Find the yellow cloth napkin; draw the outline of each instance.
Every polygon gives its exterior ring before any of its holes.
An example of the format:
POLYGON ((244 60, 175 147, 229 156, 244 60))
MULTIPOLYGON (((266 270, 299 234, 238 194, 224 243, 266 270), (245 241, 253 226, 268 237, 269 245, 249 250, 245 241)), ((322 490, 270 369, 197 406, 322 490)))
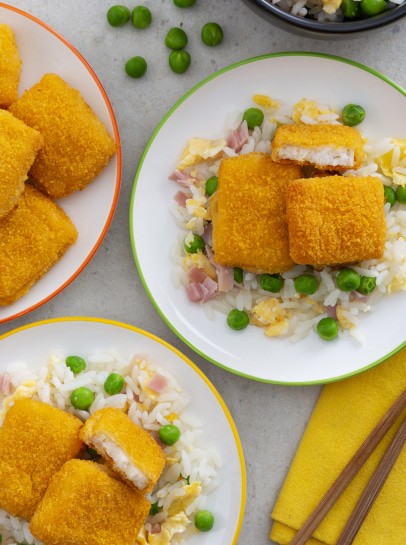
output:
MULTIPOLYGON (((272 513, 273 523, 270 538, 281 545, 288 544, 368 435, 406 386, 406 348, 385 362, 372 369, 354 377, 324 386, 272 513)), ((406 448, 404 448, 366 519, 354 541, 354 545, 406 545, 406 448)), ((372 454, 307 543, 311 545, 334 545, 365 487, 405 415, 405 411, 372 454)))

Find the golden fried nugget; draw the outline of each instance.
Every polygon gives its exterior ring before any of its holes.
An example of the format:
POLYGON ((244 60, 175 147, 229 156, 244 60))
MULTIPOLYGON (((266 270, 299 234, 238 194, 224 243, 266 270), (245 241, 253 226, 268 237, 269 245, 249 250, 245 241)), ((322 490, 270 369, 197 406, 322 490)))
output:
POLYGON ((137 489, 145 493, 151 492, 162 472, 165 466, 165 456, 161 448, 148 432, 136 424, 123 412, 116 408, 105 408, 97 411, 86 421, 80 435, 81 439, 88 445, 96 450, 106 461, 109 466, 120 475, 123 480, 132 488, 137 489))
POLYGON ((12 515, 29 519, 33 514, 37 506, 49 484, 51 478, 63 465, 68 460, 81 454, 85 447, 79 437, 79 433, 82 423, 77 417, 44 403, 26 398, 15 401, 6 414, 3 424, 0 428, 0 507, 12 515))
POLYGON ((145 497, 107 474, 103 466, 90 461, 72 460, 67 462, 53 478, 30 523, 30 531, 37 539, 49 545, 133 545, 152 505, 145 497))
POLYGON ((13 31, 10 26, 4 24, 0 24, 0 108, 8 108, 18 97, 18 88, 20 80, 21 68, 21 61, 15 40, 13 31))
POLYGON ((290 269, 295 265, 289 255, 288 232, 285 220, 285 189, 292 180, 302 177, 301 168, 295 165, 283 166, 273 162, 269 156, 256 153, 252 153, 222 160, 218 176, 218 187, 211 200, 211 209, 213 228, 213 248, 215 261, 223 265, 242 268, 257 273, 279 273, 290 269))
POLYGON ((9 305, 28 292, 32 285, 40 279, 62 256, 69 247, 76 242, 77 232, 72 222, 62 209, 51 199, 26 182, 24 191, 20 198, 16 207, 6 216, 0 220, 0 306, 9 305))
POLYGON ((381 258, 383 254, 386 234, 386 226, 384 214, 384 193, 382 181, 376 177, 354 177, 332 176, 327 177, 303 179, 292 182, 286 192, 286 219, 289 230, 290 256, 296 263, 315 266, 343 264, 381 258))
POLYGON ((15 205, 24 189, 24 183, 27 178, 28 171, 33 163, 38 152, 43 143, 43 139, 39 132, 29 127, 23 122, 15 117, 9 112, 4 110, 0 110, 0 147, 1 151, 0 160, 0 218, 4 217, 15 205))
POLYGON ((319 169, 333 170, 337 171, 360 168, 364 155, 363 147, 364 143, 362 137, 358 131, 352 127, 341 125, 324 124, 304 125, 289 124, 278 127, 272 142, 272 159, 278 163, 285 164, 315 165, 319 169))
POLYGON ((57 199, 63 198, 77 190, 82 190, 99 175, 116 151, 115 143, 104 126, 84 100, 78 91, 69 86, 64 80, 55 74, 45 74, 41 81, 29 89, 9 108, 11 112, 28 125, 40 131, 44 139, 44 145, 30 171, 30 177, 38 187, 50 196, 57 199))

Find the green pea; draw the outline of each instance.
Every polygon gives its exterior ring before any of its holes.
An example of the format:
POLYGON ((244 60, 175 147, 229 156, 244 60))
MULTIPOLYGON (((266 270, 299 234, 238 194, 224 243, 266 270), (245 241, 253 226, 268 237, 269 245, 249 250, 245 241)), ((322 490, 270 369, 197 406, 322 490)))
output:
POLYGON ((208 195, 212 195, 217 189, 218 185, 218 178, 217 176, 213 176, 207 180, 205 188, 208 195))
POLYGON ((170 53, 169 58, 169 65, 172 70, 176 73, 181 74, 187 71, 191 63, 191 59, 190 55, 187 51, 181 50, 175 50, 170 53))
POLYGON ((250 108, 245 111, 243 116, 243 120, 247 121, 248 129, 253 130, 256 126, 260 126, 262 123, 264 119, 264 115, 262 111, 260 109, 256 108, 250 108))
POLYGON ((100 456, 99 455, 99 453, 94 449, 90 447, 86 447, 88 448, 86 449, 88 453, 92 458, 100 456))
POLYGON ((107 19, 110 25, 114 27, 119 27, 123 25, 129 21, 131 15, 129 10, 126 6, 120 5, 115 5, 110 8, 107 13, 107 19))
POLYGON ((362 276, 361 279, 360 284, 357 290, 359 292, 364 295, 368 295, 373 292, 376 286, 376 279, 377 278, 373 277, 362 276))
POLYGON ((87 410, 92 404, 94 400, 94 396, 92 392, 88 388, 84 387, 80 387, 72 391, 70 399, 72 406, 77 409, 82 410, 87 410))
POLYGON ((204 44, 211 47, 219 45, 223 39, 223 31, 220 25, 213 22, 209 22, 204 25, 201 32, 201 38, 204 44))
POLYGON ((322 318, 318 323, 317 327, 317 331, 320 337, 324 340, 332 340, 337 337, 338 333, 338 326, 337 321, 332 318, 322 318))
POLYGON ((195 518, 195 527, 199 530, 205 532, 211 530, 213 526, 214 522, 214 518, 211 512, 210 512, 206 510, 201 510, 196 513, 195 518))
POLYGON ((189 243, 186 242, 186 238, 184 241, 184 247, 186 252, 190 254, 197 253, 199 249, 200 250, 204 251, 205 247, 205 242, 201 236, 195 234, 192 241, 189 243))
POLYGON ((149 26, 151 23, 152 18, 150 10, 146 7, 142 6, 138 6, 133 9, 132 14, 132 22, 134 26, 139 29, 143 29, 149 26))
POLYGON ((241 268, 235 267, 234 270, 234 280, 238 283, 242 283, 243 281, 243 269, 241 268))
POLYGON ((360 12, 361 12, 360 1, 352 0, 342 0, 341 6, 340 6, 342 11, 345 18, 352 19, 358 16, 359 16, 360 12))
POLYGON ((406 204, 406 187, 399 185, 396 190, 396 196, 398 201, 403 204, 406 204))
POLYGON ((384 191, 385 203, 390 203, 390 207, 393 207, 397 199, 396 198, 396 193, 394 189, 392 187, 388 186, 384 186, 384 191))
POLYGON ((0 533, 0 545, 1 545, 2 541, 2 536, 0 533))
POLYGON ((108 395, 113 395, 117 394, 121 392, 123 388, 125 383, 125 379, 120 375, 116 373, 111 373, 107 378, 104 384, 104 389, 108 395))
POLYGON ((365 117, 365 111, 363 107, 358 105, 353 104, 349 104, 344 107, 342 111, 342 115, 343 123, 348 126, 355 126, 361 123, 365 117))
POLYGON ((65 362, 67 366, 71 369, 74 374, 77 374, 81 372, 86 368, 86 364, 84 359, 78 356, 68 356, 65 362))
POLYGON ((165 40, 165 44, 169 49, 176 50, 180 50, 187 46, 188 40, 187 36, 183 29, 175 27, 169 30, 166 36, 165 40))
POLYGON ((365 14, 369 16, 373 16, 378 14, 382 12, 386 7, 387 3, 386 0, 361 0, 360 5, 361 3, 361 9, 365 14))
POLYGON ((161 427, 158 432, 161 442, 166 445, 171 446, 178 441, 181 435, 180 429, 176 426, 172 424, 168 424, 161 427))
POLYGON ((307 274, 303 275, 299 275, 295 280, 294 283, 295 288, 298 293, 309 295, 313 294, 317 291, 318 287, 318 280, 312 275, 307 274))
POLYGON ((248 326, 249 322, 249 318, 246 312, 237 309, 233 309, 227 316, 227 323, 230 328, 236 330, 240 330, 244 329, 248 326))
POLYGON ((194 5, 196 0, 173 0, 173 1, 175 5, 176 6, 180 8, 186 8, 190 7, 194 5))
POLYGON ((266 291, 274 293, 278 293, 283 287, 284 281, 279 274, 265 274, 261 276, 260 283, 260 287, 266 291))
POLYGON ((135 56, 127 61, 125 65, 125 69, 127 74, 131 77, 135 78, 139 78, 143 76, 147 69, 147 64, 144 58, 140 56, 135 56))
POLYGON ((338 273, 337 278, 337 284, 340 290, 345 291, 350 291, 357 290, 359 286, 361 281, 361 277, 357 272, 350 268, 344 268, 338 273))

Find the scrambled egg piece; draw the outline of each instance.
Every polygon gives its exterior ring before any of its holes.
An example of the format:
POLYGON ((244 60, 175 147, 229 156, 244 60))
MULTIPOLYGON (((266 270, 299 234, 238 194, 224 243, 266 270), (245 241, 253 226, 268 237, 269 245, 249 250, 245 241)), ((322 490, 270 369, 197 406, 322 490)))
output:
POLYGON ((253 307, 250 319, 250 323, 259 327, 266 327, 265 331, 265 335, 272 337, 278 336, 285 332, 289 325, 289 320, 291 317, 291 313, 285 309, 281 308, 281 301, 277 298, 271 298, 262 301, 253 307))
POLYGON ((338 322, 343 328, 344 329, 351 329, 355 328, 355 325, 346 318, 343 315, 343 311, 347 311, 349 310, 345 308, 340 305, 337 305, 336 310, 337 318, 338 322))
POLYGON ((293 121, 298 124, 302 123, 301 119, 302 115, 304 115, 314 120, 315 121, 319 121, 319 116, 325 114, 335 114, 338 120, 338 114, 334 110, 330 110, 325 106, 321 106, 315 101, 308 100, 303 98, 301 101, 294 105, 292 117, 293 121))
MULTIPOLYGON (((397 167, 392 165, 392 161, 395 150, 393 149, 381 156, 375 159, 375 160, 383 175, 393 178, 393 183, 397 185, 406 185, 406 175, 392 170, 397 167)), ((399 162, 406 158, 406 140, 391 139, 395 149, 397 146, 400 151, 399 162)))
POLYGON ((211 218, 209 209, 205 209, 209 201, 205 194, 205 188, 198 188, 197 193, 194 197, 186 200, 186 208, 188 213, 192 214, 196 217, 202 217, 203 219, 210 220, 211 218))
POLYGON ((24 398, 31 398, 35 390, 36 385, 36 381, 29 381, 19 386, 18 386, 14 393, 4 399, 2 404, 2 408, 0 412, 0 422, 3 422, 6 414, 10 407, 16 400, 24 398))
POLYGON ((154 534, 148 534, 148 544, 153 545, 169 545, 172 538, 175 534, 184 532, 186 528, 190 521, 184 512, 182 512, 168 518, 161 526, 161 532, 154 534))
POLYGON ((336 13, 342 2, 342 0, 322 0, 323 6, 323 11, 328 14, 331 15, 335 13, 336 13))
POLYGON ((196 254, 191 254, 186 258, 187 264, 191 266, 195 265, 199 268, 204 270, 207 275, 212 279, 215 280, 217 279, 217 275, 215 267, 211 264, 207 256, 200 251, 199 250, 196 254))
POLYGON ((180 488, 185 491, 185 495, 181 496, 174 502, 173 502, 168 511, 169 515, 175 515, 180 513, 184 511, 186 507, 192 503, 201 493, 202 489, 201 485, 199 481, 196 481, 189 485, 187 484, 180 488))
POLYGON ((266 110, 275 110, 279 108, 280 104, 275 100, 265 95, 254 95, 253 100, 256 104, 262 107, 266 110))
POLYGON ((181 160, 177 166, 177 170, 184 170, 188 167, 207 159, 216 157, 224 148, 227 144, 224 139, 210 140, 199 138, 193 138, 188 144, 183 153, 181 160))

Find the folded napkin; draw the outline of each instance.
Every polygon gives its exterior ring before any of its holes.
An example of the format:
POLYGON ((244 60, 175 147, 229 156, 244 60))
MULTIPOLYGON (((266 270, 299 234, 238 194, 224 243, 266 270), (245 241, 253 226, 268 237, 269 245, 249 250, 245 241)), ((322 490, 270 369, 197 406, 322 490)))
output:
MULTIPOLYGON (((270 536, 273 541, 282 545, 288 544, 377 423, 394 402, 406 386, 406 348, 385 362, 372 369, 354 377, 324 386, 292 464, 271 516, 274 520, 270 536)), ((354 541, 354 545, 406 545, 406 450, 405 446, 354 541)), ((363 491, 406 413, 404 412, 387 434, 327 515, 307 543, 311 545, 334 545, 363 491)))

